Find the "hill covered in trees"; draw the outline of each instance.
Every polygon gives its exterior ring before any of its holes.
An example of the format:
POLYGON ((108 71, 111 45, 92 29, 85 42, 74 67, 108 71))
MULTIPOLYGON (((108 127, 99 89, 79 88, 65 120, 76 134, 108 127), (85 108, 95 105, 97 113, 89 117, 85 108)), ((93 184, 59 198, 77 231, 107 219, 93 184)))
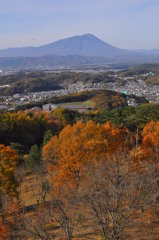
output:
POLYGON ((51 113, 24 111, 0 113, 0 213, 0 237, 5 240, 14 239, 24 240, 33 239, 44 239, 48 240, 57 239, 103 239, 120 240, 124 238, 133 240, 142 238, 155 239, 159 238, 158 229, 158 179, 159 105, 147 103, 132 107, 125 106, 125 96, 121 94, 112 95, 113 92, 97 91, 85 92, 59 98, 59 102, 84 101, 91 99, 96 105, 96 110, 84 113, 58 108, 51 113))
POLYGON ((144 80, 147 85, 158 85, 159 83, 159 65, 157 64, 143 64, 145 65, 140 65, 135 67, 131 67, 125 70, 120 72, 120 76, 125 77, 139 76, 144 80))
POLYGON ((57 90, 61 89, 68 88, 69 85, 74 84, 105 84, 114 83, 116 82, 124 86, 125 82, 123 81, 124 77, 135 76, 139 77, 144 80, 146 84, 150 84, 153 85, 157 84, 158 74, 158 65, 144 65, 134 68, 128 68, 124 71, 120 71, 117 75, 112 71, 107 71, 103 73, 98 73, 94 74, 90 73, 62 72, 58 73, 52 72, 45 72, 41 71, 33 72, 21 72, 5 76, 0 76, 0 94, 4 96, 8 95, 12 95, 18 93, 24 93, 35 92, 46 91, 57 90), (147 73, 147 76, 142 76, 147 73), (152 72, 152 74, 148 73, 152 72))

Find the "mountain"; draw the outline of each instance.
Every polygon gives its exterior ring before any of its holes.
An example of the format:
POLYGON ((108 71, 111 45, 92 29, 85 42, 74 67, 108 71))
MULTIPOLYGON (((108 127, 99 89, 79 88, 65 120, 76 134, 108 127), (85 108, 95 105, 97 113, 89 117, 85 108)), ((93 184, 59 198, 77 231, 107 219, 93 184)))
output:
POLYGON ((38 47, 13 48, 6 49, 0 51, 0 57, 33 57, 51 55, 63 56, 76 55, 82 56, 107 57, 117 56, 130 54, 130 52, 126 50, 123 50, 106 43, 98 38, 91 34, 87 34, 80 36, 76 36, 69 38, 57 41, 50 44, 38 47))
POLYGON ((94 64, 107 64, 112 63, 119 64, 117 63, 130 64, 140 64, 150 62, 155 63, 159 63, 159 50, 155 49, 149 51, 141 50, 136 51, 121 49, 113 46, 101 40, 95 36, 91 34, 86 34, 81 36, 76 36, 60 40, 43 46, 37 47, 12 48, 0 50, 0 67, 17 68, 55 68, 80 66, 94 64))

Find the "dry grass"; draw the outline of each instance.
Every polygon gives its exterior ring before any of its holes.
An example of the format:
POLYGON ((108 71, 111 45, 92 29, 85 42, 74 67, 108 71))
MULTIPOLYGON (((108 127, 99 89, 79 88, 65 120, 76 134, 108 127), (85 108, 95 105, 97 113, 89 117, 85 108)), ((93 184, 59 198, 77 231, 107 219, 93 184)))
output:
MULTIPOLYGON (((127 237, 122 240, 159 240, 159 218, 157 213, 159 209, 158 210, 156 205, 155 207, 146 211, 142 213, 141 218, 136 221, 133 225, 126 229, 126 233, 127 237), (152 214, 153 211, 153 216, 152 214)), ((25 176, 21 184, 20 189, 20 197, 23 205, 30 210, 25 213, 24 217, 32 217, 35 213, 34 207, 37 203, 37 199, 39 192, 41 179, 45 178, 46 176, 41 177, 35 174, 31 175, 25 176), (33 206, 33 208, 30 207, 33 206)), ((74 240, 84 239, 87 240, 102 240, 100 232, 94 229, 92 219, 88 217, 87 221, 79 221, 75 230, 74 235, 74 240)), ((50 232, 56 233, 54 234, 58 236, 54 239, 58 240, 65 240, 64 236, 57 223, 53 223, 46 226, 50 232)), ((15 210, 13 202, 8 199, 7 197, 6 202, 6 207, 8 214, 8 221, 11 217, 11 212, 15 210)), ((83 209, 84 213, 84 215, 87 209, 83 209)), ((49 198, 46 199, 49 201, 49 198)))

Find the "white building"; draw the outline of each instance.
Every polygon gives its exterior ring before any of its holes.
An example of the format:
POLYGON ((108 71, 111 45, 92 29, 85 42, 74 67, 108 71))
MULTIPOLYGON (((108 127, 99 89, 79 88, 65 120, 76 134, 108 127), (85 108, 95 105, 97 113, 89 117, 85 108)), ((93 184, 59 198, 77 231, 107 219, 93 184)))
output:
POLYGON ((57 105, 50 103, 43 105, 43 111, 50 112, 56 109, 57 107, 57 105))
POLYGON ((7 107, 6 106, 1 104, 0 106, 0 110, 7 110, 7 107))

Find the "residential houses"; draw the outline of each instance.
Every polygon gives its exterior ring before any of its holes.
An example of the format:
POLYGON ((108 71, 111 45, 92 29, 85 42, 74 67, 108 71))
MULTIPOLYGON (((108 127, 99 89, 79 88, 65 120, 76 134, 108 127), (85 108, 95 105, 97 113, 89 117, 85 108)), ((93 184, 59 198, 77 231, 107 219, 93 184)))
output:
MULTIPOLYGON (((75 93, 83 91, 95 90, 102 89, 113 90, 117 92, 125 93, 129 96, 130 95, 143 96, 151 102, 159 103, 159 87, 158 85, 154 86, 155 85, 151 86, 146 85, 144 81, 140 79, 139 79, 135 76, 136 77, 128 80, 121 79, 124 81, 120 81, 120 79, 116 79, 116 80, 110 82, 88 83, 79 82, 75 84, 72 84, 68 86, 64 86, 63 85, 64 89, 53 91, 43 91, 41 92, 16 94, 12 96, 2 96, 0 97, 0 101, 1 109, 7 108, 9 110, 16 109, 16 107, 21 106, 27 104, 32 104, 36 105, 36 103, 41 102, 45 102, 51 100, 55 97, 63 96, 69 94, 75 93)), ((57 106, 53 104, 50 103, 43 106, 43 110, 46 111, 51 111, 57 108, 57 106)), ((128 102, 129 105, 134 105, 137 103, 130 101, 132 102, 128 102)), ((83 107, 84 108, 79 111, 84 111, 87 110, 83 107)), ((35 110, 39 111, 39 109, 33 109, 33 111, 35 110)), ((78 105, 76 109, 76 107, 74 107, 75 111, 78 107, 78 105)), ((72 109, 72 107, 69 108, 72 109)))

